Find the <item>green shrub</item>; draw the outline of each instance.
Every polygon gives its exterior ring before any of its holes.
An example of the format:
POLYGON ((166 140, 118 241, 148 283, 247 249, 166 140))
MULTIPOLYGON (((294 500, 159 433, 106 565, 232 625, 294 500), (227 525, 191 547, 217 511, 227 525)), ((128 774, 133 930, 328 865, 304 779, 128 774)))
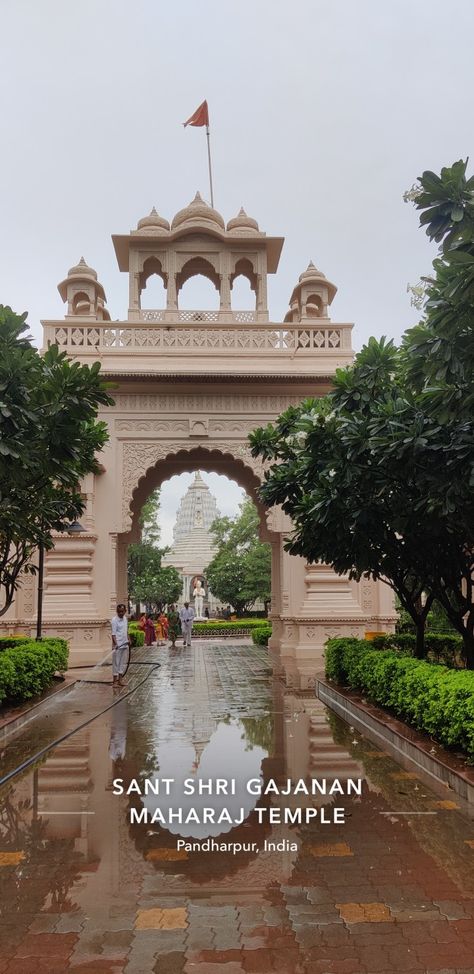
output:
POLYGON ((132 648, 140 647, 144 645, 145 641, 145 634, 143 630, 136 624, 130 623, 128 628, 128 632, 132 648))
POLYGON ((14 635, 10 636, 6 636, 0 637, 0 652, 5 649, 10 648, 19 644, 30 641, 30 637, 23 635, 14 635))
POLYGON ((272 633, 272 629, 271 625, 256 627, 252 632, 252 640, 255 645, 268 646, 268 642, 270 637, 272 633))
MULTIPOLYGON (((425 639, 426 658, 430 661, 443 664, 452 668, 463 668, 464 664, 463 657, 463 646, 461 636, 454 633, 440 633, 426 632, 425 639)), ((370 642, 375 649, 386 649, 398 651, 410 655, 414 655, 416 644, 416 637, 414 633, 402 632, 404 633, 382 634, 377 636, 370 642)))
POLYGON ((257 628, 262 628, 262 619, 242 619, 229 621, 222 620, 211 620, 208 622, 196 622, 193 626, 193 634, 198 635, 207 635, 212 636, 222 634, 231 633, 241 635, 247 635, 257 628))
POLYGON ((365 693, 374 702, 389 709, 405 721, 436 738, 443 745, 463 750, 474 760, 474 671, 452 671, 441 665, 418 660, 388 649, 382 652, 367 641, 347 638, 330 639, 326 645, 326 676, 330 679, 365 693))
POLYGON ((57 638, 46 638, 38 642, 31 639, 21 641, 3 650, 0 654, 0 702, 17 703, 27 700, 40 693, 49 686, 56 671, 62 672, 67 669, 68 661, 68 646, 66 640, 57 638))

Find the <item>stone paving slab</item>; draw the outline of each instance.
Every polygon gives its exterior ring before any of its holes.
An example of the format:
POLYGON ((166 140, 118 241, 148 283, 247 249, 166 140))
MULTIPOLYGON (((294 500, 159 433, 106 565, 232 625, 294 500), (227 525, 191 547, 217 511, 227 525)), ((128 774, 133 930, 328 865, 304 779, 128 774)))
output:
MULTIPOLYGON (((163 667, 126 700, 92 724, 87 733, 61 746, 33 773, 28 773, 1 797, 3 814, 17 831, 16 845, 0 845, 0 974, 196 974, 271 972, 294 974, 474 974, 474 827, 453 801, 435 795, 386 755, 329 714, 313 696, 295 694, 271 679, 266 650, 238 644, 199 644, 190 651, 152 649, 163 667), (181 759, 187 775, 226 773, 237 747, 248 777, 295 777, 292 753, 309 778, 317 775, 319 755, 330 754, 332 775, 363 777, 363 795, 357 800, 345 800, 348 814, 344 827, 311 824, 288 828, 284 836, 297 841, 297 852, 264 853, 264 839, 273 838, 272 828, 259 826, 251 809, 238 837, 250 835, 261 851, 245 855, 191 853, 179 859, 170 855, 177 836, 166 829, 130 825, 128 811, 135 798, 111 796, 113 778, 174 773, 181 759), (213 760, 213 772, 203 772, 217 740, 232 740, 232 747, 213 760), (412 819, 385 815, 406 803, 412 819), (437 811, 430 819, 412 814, 429 808, 437 811), (310 735, 317 727, 317 747, 310 735)), ((57 726, 91 711, 109 691, 95 689, 74 694, 74 713, 54 716, 57 726)), ((143 680, 143 668, 137 676, 130 670, 129 687, 143 680)))

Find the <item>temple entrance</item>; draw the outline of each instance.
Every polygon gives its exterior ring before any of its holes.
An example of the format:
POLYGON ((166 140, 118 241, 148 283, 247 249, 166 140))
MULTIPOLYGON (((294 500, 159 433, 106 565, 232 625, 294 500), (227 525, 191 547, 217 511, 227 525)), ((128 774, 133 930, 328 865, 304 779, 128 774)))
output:
MULTIPOLYGON (((352 362, 351 323, 332 323, 329 310, 337 289, 311 261, 290 293, 289 308, 282 321, 270 321, 267 297, 267 276, 277 271, 284 238, 266 235, 243 208, 228 222, 198 195, 169 222, 154 209, 128 233, 112 237, 119 267, 129 278, 128 310, 122 321, 112 321, 97 273, 81 257, 57 288, 67 306, 64 319, 44 322, 44 345, 55 343, 73 359, 85 363, 100 362, 104 378, 112 384, 114 403, 99 415, 108 426, 109 440, 101 457, 100 472, 87 477, 81 486, 86 509, 81 520, 84 531, 73 538, 59 533, 47 557, 43 608, 44 632, 68 638, 72 665, 99 661, 110 648, 110 620, 118 600, 127 601, 126 546, 138 538, 138 514, 149 493, 177 472, 203 470, 225 474, 241 485, 258 507, 260 538, 271 545, 271 650, 289 687, 311 688, 322 668, 324 644, 329 636, 388 630, 394 622, 392 593, 382 584, 364 580, 358 584, 338 575, 327 565, 308 565, 284 549, 292 524, 279 509, 264 511, 257 494, 265 472, 262 462, 252 457, 247 436, 255 427, 267 425, 291 405, 329 392, 335 370, 352 362), (197 278, 206 290, 189 290, 188 283, 197 278), (207 307, 190 307, 202 298, 207 307)), ((0 623, 3 632, 34 632, 36 608, 33 576, 26 576, 12 609, 0 623)))
MULTIPOLYGON (((232 485, 242 488, 238 496, 251 502, 258 519, 258 535, 261 542, 280 547, 280 537, 268 527, 266 511, 258 496, 259 477, 230 455, 206 450, 199 446, 164 458, 146 471, 133 492, 130 505, 131 525, 130 530, 117 535, 116 556, 116 589, 119 602, 127 597, 129 585, 127 574, 127 551, 129 546, 139 542, 141 535, 141 512, 150 495, 171 480, 175 481, 174 490, 180 490, 181 501, 170 550, 162 559, 162 567, 175 566, 182 578, 182 590, 178 600, 182 606, 184 600, 194 604, 198 582, 203 590, 202 605, 196 604, 197 618, 204 618, 204 608, 212 618, 227 618, 239 611, 239 603, 234 604, 230 597, 223 599, 215 595, 209 585, 205 572, 216 551, 209 528, 220 514, 215 499, 201 473, 218 473, 228 487, 232 485), (179 485, 179 476, 184 473, 193 473, 193 479, 187 490, 179 485)), ((279 593, 272 583, 272 598, 259 603, 256 610, 264 614, 272 601, 275 606, 279 600, 279 593)), ((164 546, 169 539, 160 536, 160 546, 164 546)), ((237 499, 232 508, 234 515, 238 514, 237 499)))

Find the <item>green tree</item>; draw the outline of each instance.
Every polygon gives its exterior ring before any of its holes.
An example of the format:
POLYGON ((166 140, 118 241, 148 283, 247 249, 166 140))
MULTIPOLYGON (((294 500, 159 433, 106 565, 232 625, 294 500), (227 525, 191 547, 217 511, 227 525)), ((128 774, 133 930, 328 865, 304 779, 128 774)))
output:
POLYGON ((433 578, 433 588, 452 625, 463 635, 465 651, 474 666, 474 456, 472 420, 474 409, 474 177, 466 178, 467 161, 460 160, 451 167, 442 169, 440 176, 428 171, 421 176, 414 196, 417 208, 421 211, 420 223, 430 238, 440 244, 439 255, 433 263, 434 274, 424 280, 426 299, 422 321, 406 334, 403 347, 408 381, 417 394, 425 416, 429 435, 428 453, 438 450, 435 463, 428 463, 423 471, 424 488, 430 499, 430 507, 455 540, 453 557, 444 561, 433 578))
POLYGON ((378 456, 384 452, 380 443, 377 451, 370 434, 382 415, 388 425, 391 415, 397 416, 402 402, 400 389, 394 379, 398 366, 399 355, 393 343, 371 339, 350 368, 337 371, 334 392, 323 398, 305 401, 301 406, 288 409, 275 424, 251 435, 253 452, 278 461, 267 476, 260 494, 267 504, 280 504, 293 521, 296 530, 285 546, 294 554, 302 555, 312 562, 321 561, 331 564, 337 572, 358 580, 363 576, 384 580, 392 587, 414 623, 418 634, 417 655, 423 655, 423 630, 432 599, 421 600, 428 583, 428 576, 420 557, 420 532, 425 532, 423 518, 406 500, 407 478, 395 478, 378 456))
POLYGON ((245 611, 256 601, 269 602, 271 587, 271 553, 269 545, 259 541, 259 516, 255 506, 249 498, 240 505, 240 514, 234 518, 224 517, 217 518, 211 527, 217 549, 216 554, 206 569, 206 577, 213 594, 222 602, 232 605, 239 614, 245 611))
POLYGON ((182 590, 182 583, 178 571, 172 566, 162 567, 162 557, 168 549, 159 547, 160 533, 159 521, 160 489, 153 491, 143 506, 139 520, 142 537, 141 541, 128 546, 128 582, 129 596, 136 604, 136 612, 139 613, 140 603, 145 603, 150 611, 161 611, 162 607, 177 600, 182 590))
POLYGON ((71 361, 53 345, 41 357, 27 336, 26 314, 18 316, 8 306, 0 306, 0 615, 6 612, 13 600, 23 572, 37 571, 31 560, 38 545, 53 548, 52 533, 79 517, 85 508, 80 491, 80 481, 84 475, 99 470, 96 456, 107 440, 107 424, 97 421, 98 406, 112 403, 100 376, 100 364, 88 366, 71 361))
POLYGON ((444 240, 442 257, 434 261, 435 275, 428 287, 424 322, 408 333, 400 352, 390 343, 371 339, 349 368, 337 371, 333 391, 322 400, 310 400, 285 412, 276 423, 251 435, 252 451, 277 462, 267 476, 261 494, 267 504, 281 503, 296 527, 287 548, 314 561, 325 561, 356 579, 364 575, 385 579, 392 587, 417 626, 417 655, 423 655, 423 634, 427 614, 434 597, 442 604, 452 624, 463 636, 467 665, 474 667, 474 617, 472 575, 474 568, 474 439, 472 434, 474 289, 473 181, 465 178, 465 163, 458 163, 439 177, 427 172, 421 177, 417 204, 423 211, 422 222, 435 239, 444 240))
POLYGON ((140 541, 129 545, 127 557, 128 587, 130 599, 141 601, 136 594, 137 579, 146 571, 159 571, 161 567, 161 559, 164 549, 159 548, 160 532, 159 522, 160 490, 158 489, 152 492, 143 506, 139 516, 139 526, 141 534, 140 541))
POLYGON ((137 577, 134 590, 134 598, 139 602, 145 603, 150 611, 160 612, 166 604, 174 603, 179 597, 182 591, 182 582, 179 573, 173 566, 162 567, 160 558, 160 567, 156 568, 150 565, 137 577))

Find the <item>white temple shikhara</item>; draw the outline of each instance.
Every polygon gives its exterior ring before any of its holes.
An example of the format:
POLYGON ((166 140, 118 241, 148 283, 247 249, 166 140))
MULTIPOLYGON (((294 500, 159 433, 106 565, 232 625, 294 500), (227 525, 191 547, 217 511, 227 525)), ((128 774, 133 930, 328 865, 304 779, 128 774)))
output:
MULTIPOLYGON (((73 665, 102 659, 110 645, 110 617, 117 601, 127 598, 126 556, 128 543, 139 539, 139 513, 151 490, 181 471, 213 470, 237 481, 256 502, 261 518, 261 537, 272 546, 272 650, 289 685, 302 688, 314 685, 315 673, 321 670, 323 645, 329 636, 387 629, 394 619, 390 589, 367 580, 358 584, 336 574, 326 565, 310 565, 283 550, 292 523, 279 509, 264 510, 257 493, 265 469, 262 461, 251 456, 247 438, 252 429, 275 419, 286 407, 308 396, 324 395, 330 388, 335 369, 352 361, 351 324, 332 322, 328 313, 337 288, 311 262, 292 291, 284 322, 270 322, 267 301, 267 274, 276 273, 284 238, 267 236, 243 209, 228 223, 198 195, 169 222, 154 209, 128 234, 112 237, 120 270, 129 274, 129 306, 125 319, 111 323, 103 288, 95 272, 81 258, 58 287, 67 309, 64 320, 44 321, 44 346, 54 342, 72 358, 85 363, 100 361, 104 377, 114 383, 114 405, 100 411, 111 435, 101 457, 101 474, 87 476, 82 487, 86 510, 81 520, 87 531, 78 537, 59 535, 46 561, 44 632, 69 638, 73 665), (205 275, 219 294, 219 309, 180 310, 179 301, 183 284, 194 275, 205 275), (143 310, 141 297, 151 275, 159 275, 167 292, 165 307, 143 310), (245 275, 255 296, 254 307, 246 311, 232 310, 233 282, 245 275)), ((31 632, 35 623, 35 580, 27 575, 9 615, 3 618, 2 630, 31 632)))
POLYGON ((173 544, 170 551, 162 557, 162 567, 173 566, 178 570, 182 577, 183 582, 182 601, 193 601, 194 582, 199 577, 205 589, 207 607, 212 611, 215 603, 204 582, 206 568, 214 556, 215 548, 210 530, 212 523, 219 515, 215 498, 198 470, 192 483, 181 500, 173 532, 173 544))

